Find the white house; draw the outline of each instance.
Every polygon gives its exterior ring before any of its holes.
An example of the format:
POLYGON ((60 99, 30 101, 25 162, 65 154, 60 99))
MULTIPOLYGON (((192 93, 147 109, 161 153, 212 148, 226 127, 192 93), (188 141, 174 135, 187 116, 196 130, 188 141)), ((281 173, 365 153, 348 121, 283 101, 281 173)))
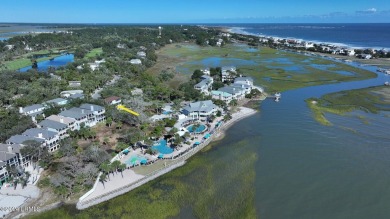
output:
POLYGON ((202 76, 201 77, 202 81, 195 85, 194 88, 194 89, 198 90, 202 93, 208 94, 209 90, 211 87, 213 82, 213 78, 209 76, 205 75, 204 75, 202 76))
POLYGON ((233 81, 235 77, 236 69, 236 67, 230 66, 225 66, 221 68, 221 76, 222 82, 229 81, 233 81))
POLYGON ((44 104, 46 105, 50 105, 52 104, 56 106, 62 106, 67 104, 68 102, 68 100, 66 99, 60 98, 56 98, 45 102, 44 104))
POLYGON ((307 49, 309 48, 313 48, 314 46, 315 45, 311 42, 304 42, 303 46, 307 49))
POLYGON ((141 60, 139 59, 132 59, 131 58, 130 63, 134 65, 138 65, 142 64, 141 60))
POLYGON ((139 51, 138 53, 137 51, 137 56, 142 58, 146 57, 146 53, 143 51, 139 51))
POLYGON ((57 115, 52 115, 48 117, 45 119, 50 120, 64 124, 67 126, 67 129, 74 130, 75 130, 75 124, 76 120, 71 118, 61 116, 57 115))
POLYGON ((99 122, 101 122, 105 120, 105 108, 101 106, 92 104, 81 104, 79 108, 83 110, 90 110, 92 113, 94 117, 89 121, 91 127, 95 125, 99 122))
POLYGON ((208 68, 200 70, 204 75, 210 75, 210 70, 211 69, 208 68))
POLYGON ((229 93, 221 91, 216 90, 212 90, 211 93, 213 99, 223 100, 224 102, 228 103, 233 99, 233 95, 229 93))
POLYGON ((232 86, 224 86, 226 87, 219 88, 218 91, 219 91, 231 94, 232 95, 232 99, 239 100, 244 98, 246 93, 246 90, 240 87, 232 86))
POLYGON ((210 100, 206 100, 208 101, 200 101, 188 104, 188 105, 184 107, 182 111, 184 115, 185 115, 188 117, 192 117, 192 119, 196 119, 204 121, 206 120, 208 116, 214 115, 217 111, 218 107, 210 100))
POLYGON ((234 79, 234 84, 238 84, 242 85, 240 84, 246 85, 253 86, 253 80, 254 82, 253 78, 249 77, 238 77, 234 79))
POLYGON ((35 104, 33 105, 27 106, 23 108, 24 107, 19 107, 19 113, 26 115, 31 117, 34 122, 36 117, 38 115, 44 114, 43 113, 44 108, 45 110, 45 106, 41 104, 35 104))
POLYGON ((348 56, 354 56, 355 54, 355 50, 353 49, 347 49, 347 51, 346 51, 348 56))
POLYGON ((44 140, 43 146, 47 148, 49 152, 52 152, 58 149, 59 147, 59 143, 60 137, 57 132, 53 132, 43 128, 30 128, 32 129, 28 129, 24 132, 21 134, 26 136, 44 140))

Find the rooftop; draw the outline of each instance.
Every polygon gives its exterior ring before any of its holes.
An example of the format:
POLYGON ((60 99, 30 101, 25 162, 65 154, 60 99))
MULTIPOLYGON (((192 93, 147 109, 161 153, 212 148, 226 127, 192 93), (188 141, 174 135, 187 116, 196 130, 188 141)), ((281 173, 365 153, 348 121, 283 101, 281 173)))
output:
POLYGON ((32 129, 27 129, 26 131, 21 134, 27 136, 39 138, 50 139, 56 136, 57 133, 44 128, 30 128, 32 129), (40 134, 42 134, 42 137, 39 137, 40 134))
POLYGON ((61 123, 69 125, 70 124, 75 122, 75 119, 70 118, 62 116, 56 115, 52 115, 46 118, 46 119, 61 123))
POLYGON ((20 150, 23 146, 24 145, 16 144, 11 145, 5 144, 0 143, 0 151, 3 151, 8 152, 8 147, 11 147, 12 148, 12 152, 15 153, 20 153, 20 150))
POLYGON ((65 101, 66 103, 67 101, 68 100, 61 98, 57 98, 53 99, 45 102, 47 103, 60 104, 60 103, 65 101))
POLYGON ((83 109, 93 112, 91 111, 101 111, 105 109, 104 107, 98 105, 92 104, 83 104, 78 108, 83 109))
POLYGON ((27 141, 36 141, 40 143, 42 143, 45 141, 42 139, 36 138, 28 136, 22 135, 13 135, 15 136, 11 136, 8 140, 6 140, 7 143, 16 144, 22 144, 27 141))
POLYGON ((67 128, 67 125, 62 123, 61 122, 50 119, 48 118, 54 118, 51 116, 47 118, 39 123, 40 126, 46 128, 52 128, 58 130, 59 130, 67 128))
POLYGON ((234 82, 239 81, 249 81, 253 82, 254 81, 252 77, 238 77, 234 79, 234 82))
POLYGON ((24 110, 22 111, 27 112, 40 109, 40 108, 44 108, 45 107, 41 104, 35 104, 33 105, 27 106, 22 109, 24 110))
POLYGON ((207 100, 205 101, 200 101, 192 103, 184 107, 184 111, 185 110, 189 112, 206 111, 210 111, 216 107, 211 100, 207 100))
POLYGON ((3 151, 0 151, 0 161, 2 161, 6 162, 6 161, 11 159, 17 156, 16 155, 15 153, 11 153, 3 151))

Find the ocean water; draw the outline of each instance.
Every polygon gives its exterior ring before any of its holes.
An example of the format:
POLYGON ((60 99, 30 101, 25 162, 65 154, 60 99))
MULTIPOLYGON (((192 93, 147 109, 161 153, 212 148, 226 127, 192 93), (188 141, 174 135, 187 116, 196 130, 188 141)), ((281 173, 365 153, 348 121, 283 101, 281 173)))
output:
POLYGON ((316 42, 323 42, 359 48, 363 48, 390 49, 390 23, 384 23, 374 24, 369 24, 235 24, 219 25, 232 28, 232 31, 237 33, 279 37, 284 38, 299 39, 316 42))

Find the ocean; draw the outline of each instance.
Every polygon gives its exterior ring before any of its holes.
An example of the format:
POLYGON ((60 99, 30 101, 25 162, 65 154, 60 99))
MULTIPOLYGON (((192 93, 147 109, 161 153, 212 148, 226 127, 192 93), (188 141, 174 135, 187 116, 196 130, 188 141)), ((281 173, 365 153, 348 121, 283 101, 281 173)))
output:
POLYGON ((230 27, 232 32, 244 34, 248 34, 260 36, 270 36, 284 38, 298 39, 315 42, 321 42, 356 48, 366 48, 385 49, 390 50, 390 23, 385 23, 351 24, 231 24, 217 25, 220 26, 230 27))

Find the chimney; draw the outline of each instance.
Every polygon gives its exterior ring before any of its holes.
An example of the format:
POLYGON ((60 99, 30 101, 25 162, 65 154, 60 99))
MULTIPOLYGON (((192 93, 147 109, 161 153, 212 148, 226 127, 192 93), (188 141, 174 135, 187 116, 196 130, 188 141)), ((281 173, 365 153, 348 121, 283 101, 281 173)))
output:
POLYGON ((23 112, 23 107, 19 107, 19 113, 23 113, 24 111, 23 112))
POLYGON ((11 145, 8 146, 8 151, 9 153, 13 153, 13 149, 11 145))
POLYGON ((62 118, 60 118, 60 123, 64 123, 64 119, 62 118))
POLYGON ((43 133, 38 133, 38 138, 43 138, 43 133))
POLYGON ((82 115, 83 114, 85 113, 83 108, 81 111, 82 115))
POLYGON ((90 107, 92 112, 93 110, 94 112, 94 106, 92 105, 90 107))

